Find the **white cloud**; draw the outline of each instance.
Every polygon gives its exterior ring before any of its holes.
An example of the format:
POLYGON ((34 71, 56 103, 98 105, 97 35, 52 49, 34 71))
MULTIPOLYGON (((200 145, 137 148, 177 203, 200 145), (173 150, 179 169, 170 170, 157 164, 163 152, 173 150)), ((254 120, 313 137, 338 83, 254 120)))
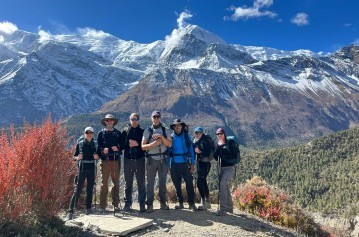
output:
POLYGON ((224 19, 227 20, 231 20, 236 21, 240 19, 244 19, 262 17, 267 16, 271 18, 273 18, 277 16, 278 15, 274 12, 270 11, 264 11, 260 9, 264 7, 269 7, 273 4, 273 0, 254 0, 253 5, 253 7, 248 7, 244 6, 240 7, 235 7, 233 6, 228 9, 235 12, 229 17, 225 16, 224 19))
POLYGON ((302 12, 303 13, 297 13, 296 16, 291 19, 291 21, 292 23, 297 25, 300 26, 308 25, 309 23, 308 15, 307 14, 302 12))
POLYGON ((352 43, 359 46, 359 38, 357 39, 352 43))
POLYGON ((39 42, 41 43, 46 42, 52 39, 52 37, 51 33, 45 31, 40 29, 38 33, 38 34, 40 37, 39 42))
POLYGON ((253 5, 255 9, 256 8, 269 7, 269 6, 273 5, 273 0, 255 0, 253 5))
POLYGON ((18 30, 18 27, 14 24, 10 22, 4 21, 6 22, 0 22, 0 34, 10 35, 14 33, 14 32, 18 30))
POLYGON ((184 21, 187 19, 189 19, 193 17, 193 15, 188 11, 187 11, 180 13, 180 14, 177 20, 178 27, 179 29, 183 28, 188 24, 184 21))
POLYGON ((78 28, 77 30, 78 34, 79 34, 83 37, 88 38, 97 39, 101 40, 106 38, 107 37, 111 36, 110 34, 106 33, 101 30, 96 30, 92 28, 78 28))
POLYGON ((343 25, 346 27, 351 27, 353 25, 351 23, 347 23, 343 25))
POLYGON ((189 19, 193 17, 193 15, 188 11, 187 11, 180 13, 180 14, 177 19, 178 29, 174 29, 171 34, 171 35, 165 37, 165 43, 166 47, 174 47, 180 41, 181 37, 181 33, 183 30, 188 24, 186 23, 186 19, 189 19))

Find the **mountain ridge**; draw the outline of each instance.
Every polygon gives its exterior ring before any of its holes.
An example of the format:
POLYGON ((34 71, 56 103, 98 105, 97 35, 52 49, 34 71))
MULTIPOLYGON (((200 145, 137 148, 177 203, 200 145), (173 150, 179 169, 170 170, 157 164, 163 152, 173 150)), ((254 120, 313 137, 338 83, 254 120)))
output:
POLYGON ((161 110, 167 118, 182 117, 194 125, 202 125, 212 132, 219 126, 223 126, 230 132, 240 138, 242 144, 262 145, 267 144, 288 144, 294 141, 302 141, 353 126, 359 123, 358 106, 359 83, 358 46, 354 45, 347 46, 331 55, 325 56, 304 50, 286 51, 262 47, 251 47, 228 44, 218 36, 198 26, 190 25, 174 30, 166 39, 147 44, 140 44, 133 41, 125 41, 106 33, 89 29, 83 29, 76 35, 52 35, 42 32, 37 35, 28 32, 18 31, 6 37, 0 45, 6 50, 0 52, 0 99, 4 98, 2 105, 5 109, 0 115, 1 126, 11 123, 21 123, 24 117, 30 122, 41 119, 48 113, 52 113, 55 119, 81 113, 98 113, 119 111, 128 113, 136 111, 147 117, 153 109, 161 110))

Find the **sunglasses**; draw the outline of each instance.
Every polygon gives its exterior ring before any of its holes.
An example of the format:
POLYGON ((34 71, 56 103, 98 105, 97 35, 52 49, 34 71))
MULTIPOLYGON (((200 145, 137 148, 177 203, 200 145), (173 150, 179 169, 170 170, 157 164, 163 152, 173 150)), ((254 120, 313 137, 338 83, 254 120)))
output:
POLYGON ((153 116, 154 119, 159 119, 161 117, 159 116, 153 116))
POLYGON ((215 135, 223 135, 225 133, 218 133, 215 135))
POLYGON ((139 121, 139 119, 137 118, 132 118, 129 120, 134 121, 139 121))
POLYGON ((202 133, 200 132, 195 132, 196 135, 197 133, 197 135, 202 133))
POLYGON ((92 134, 94 133, 90 131, 86 131, 85 134, 92 134))
POLYGON ((116 121, 113 119, 106 119, 105 122, 116 121))

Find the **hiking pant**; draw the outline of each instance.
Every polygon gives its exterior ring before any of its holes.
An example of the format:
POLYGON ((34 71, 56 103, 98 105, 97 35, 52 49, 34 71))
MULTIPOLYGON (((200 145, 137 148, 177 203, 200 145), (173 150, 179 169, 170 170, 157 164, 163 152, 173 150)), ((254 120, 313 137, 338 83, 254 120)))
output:
POLYGON ((198 170, 197 185, 201 198, 204 199, 208 200, 209 198, 209 190, 207 182, 207 177, 211 168, 211 163, 209 162, 203 162, 199 161, 198 164, 198 170))
POLYGON ((158 171, 159 187, 159 194, 160 202, 162 203, 166 203, 166 189, 167 167, 166 160, 165 158, 161 160, 155 160, 151 158, 147 158, 147 199, 146 204, 148 205, 152 205, 154 200, 154 187, 156 174, 158 171))
POLYGON ((115 161, 111 160, 102 160, 100 165, 101 177, 102 175, 100 194, 100 208, 104 210, 107 206, 108 186, 108 182, 110 175, 112 180, 113 185, 111 190, 112 202, 112 203, 114 207, 118 207, 119 203, 119 180, 120 166, 120 162, 119 160, 115 161))
MULTIPOLYGON (((75 189, 70 202, 69 208, 69 212, 73 213, 73 210, 75 206, 76 205, 82 191, 84 185, 85 179, 87 179, 86 194, 86 208, 90 210, 92 203, 92 198, 93 190, 95 179, 95 172, 94 168, 92 169, 88 169, 80 170, 79 174, 75 177, 74 182, 75 189)), ((78 168, 81 169, 81 167, 78 168)))
POLYGON ((125 205, 127 206, 131 206, 133 201, 132 199, 134 175, 136 175, 137 184, 138 188, 138 201, 140 205, 144 207, 145 203, 146 196, 145 177, 145 157, 138 159, 124 159, 124 167, 125 189, 125 205))
POLYGON ((233 205, 232 198, 230 190, 230 184, 234 177, 235 170, 235 166, 229 166, 227 167, 221 167, 220 178, 220 210, 228 212, 233 212, 233 205))
POLYGON ((176 190, 177 198, 179 203, 183 203, 183 198, 181 186, 182 180, 182 177, 184 181, 185 181, 187 194, 188 196, 188 203, 190 204, 194 204, 194 193, 193 178, 189 168, 187 162, 183 163, 172 163, 171 170, 171 177, 176 190))

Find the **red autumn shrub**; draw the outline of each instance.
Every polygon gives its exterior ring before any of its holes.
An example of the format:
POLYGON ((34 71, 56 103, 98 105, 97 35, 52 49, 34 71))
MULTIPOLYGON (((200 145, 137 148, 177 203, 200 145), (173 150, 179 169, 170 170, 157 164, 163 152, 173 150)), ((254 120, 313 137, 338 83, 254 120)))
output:
POLYGON ((329 233, 321 229, 319 225, 315 223, 313 219, 308 215, 299 207, 291 203, 288 196, 283 192, 270 186, 263 180, 259 176, 255 176, 240 187, 235 190, 232 196, 234 204, 238 209, 243 210, 275 223, 281 225, 294 229, 309 236, 316 236, 320 237, 329 236, 329 233))
POLYGON ((71 152, 68 148, 69 138, 64 128, 61 128, 59 123, 53 123, 49 117, 43 124, 31 126, 26 124, 24 129, 17 133, 11 125, 9 134, 2 130, 0 144, 2 150, 0 154, 0 218, 4 218, 10 220, 16 220, 21 217, 29 214, 33 214, 41 218, 45 218, 53 216, 59 212, 63 203, 69 201, 69 177, 74 171, 74 165, 70 158, 71 152))

